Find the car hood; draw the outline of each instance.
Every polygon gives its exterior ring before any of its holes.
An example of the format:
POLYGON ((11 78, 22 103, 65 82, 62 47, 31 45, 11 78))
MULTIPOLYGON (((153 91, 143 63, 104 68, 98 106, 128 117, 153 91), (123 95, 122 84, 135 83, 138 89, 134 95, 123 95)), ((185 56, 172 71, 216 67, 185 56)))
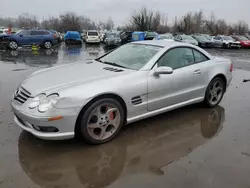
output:
POLYGON ((197 43, 197 41, 195 40, 183 40, 188 43, 193 44, 197 43))
POLYGON ((206 43, 211 43, 211 41, 209 40, 203 40, 199 42, 206 43))
POLYGON ((69 86, 75 86, 87 83, 110 78, 110 77, 115 78, 113 77, 119 76, 133 72, 136 70, 125 69, 97 62, 97 61, 92 60, 90 61, 80 62, 44 69, 36 72, 32 74, 21 84, 23 88, 30 92, 33 97, 38 94, 43 93, 50 94, 50 92, 54 92, 69 86))
POLYGON ((8 34, 2 33, 1 35, 0 33, 0 37, 6 36, 10 36, 8 34))
POLYGON ((230 40, 224 40, 231 43, 240 43, 238 41, 230 40))

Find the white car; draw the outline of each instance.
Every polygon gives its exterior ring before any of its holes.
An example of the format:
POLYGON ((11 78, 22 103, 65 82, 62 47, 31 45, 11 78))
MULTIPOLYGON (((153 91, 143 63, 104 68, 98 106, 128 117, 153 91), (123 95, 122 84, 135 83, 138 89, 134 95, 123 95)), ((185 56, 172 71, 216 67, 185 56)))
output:
POLYGON ((85 42, 88 43, 100 43, 101 41, 100 36, 98 32, 94 30, 89 30, 91 31, 87 31, 85 38, 85 42))
POLYGON ((230 36, 219 35, 214 37, 213 36, 212 40, 214 47, 229 48, 241 48, 241 43, 238 41, 236 41, 230 36))
POLYGON ((8 29, 4 28, 0 28, 0 34, 6 34, 7 36, 8 32, 8 29))

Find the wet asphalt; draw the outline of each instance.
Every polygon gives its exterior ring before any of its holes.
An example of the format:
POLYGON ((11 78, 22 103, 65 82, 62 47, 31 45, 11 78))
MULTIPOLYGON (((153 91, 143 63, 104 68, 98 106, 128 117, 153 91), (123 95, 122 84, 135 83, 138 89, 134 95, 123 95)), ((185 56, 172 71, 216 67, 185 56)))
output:
POLYGON ((250 50, 235 50, 207 49, 211 54, 230 58, 233 62, 235 68, 231 85, 219 106, 213 109, 207 109, 199 105, 193 105, 138 122, 124 127, 118 137, 109 143, 98 146, 90 146, 74 140, 60 141, 44 141, 36 138, 28 133, 24 132, 14 124, 13 117, 9 104, 13 93, 20 82, 29 74, 39 69, 96 57, 111 49, 106 49, 101 45, 76 47, 68 48, 62 45, 57 49, 46 51, 33 52, 28 49, 23 49, 18 52, 14 51, 0 52, 0 188, 10 188, 14 187, 23 188, 99 188, 103 187, 116 188, 134 187, 139 188, 159 188, 163 187, 180 188, 186 187, 197 188, 215 187, 222 188, 250 188, 250 182, 249 176, 250 172, 250 82, 243 82, 243 79, 250 79, 250 50))

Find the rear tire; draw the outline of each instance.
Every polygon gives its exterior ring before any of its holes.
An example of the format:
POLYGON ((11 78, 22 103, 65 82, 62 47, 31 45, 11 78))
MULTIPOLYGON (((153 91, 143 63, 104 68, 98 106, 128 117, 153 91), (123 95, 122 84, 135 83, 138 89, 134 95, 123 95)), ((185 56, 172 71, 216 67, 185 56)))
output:
POLYGON ((209 84, 206 91, 204 102, 205 106, 212 108, 218 105, 221 101, 224 95, 225 91, 225 84, 226 84, 223 79, 219 77, 215 77, 209 84))
POLYGON ((51 49, 52 47, 52 43, 49 41, 45 41, 43 46, 44 46, 45 49, 51 49))
POLYGON ((121 104, 117 100, 110 98, 104 98, 94 102, 85 110, 80 113, 76 126, 76 130, 75 134, 78 139, 81 137, 86 143, 91 144, 95 144, 95 145, 104 143, 109 141, 113 139, 119 132, 124 123, 125 112, 121 104), (110 119, 112 113, 113 119, 110 119))

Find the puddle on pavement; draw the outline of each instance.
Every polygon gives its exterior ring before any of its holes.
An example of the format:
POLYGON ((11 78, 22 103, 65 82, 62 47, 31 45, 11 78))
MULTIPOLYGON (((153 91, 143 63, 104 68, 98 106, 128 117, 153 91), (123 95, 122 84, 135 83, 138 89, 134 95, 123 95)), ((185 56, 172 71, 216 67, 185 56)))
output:
POLYGON ((80 187, 80 184, 92 187, 102 187, 110 184, 122 176, 137 174, 150 173, 153 175, 161 175, 161 168, 180 158, 185 156, 193 150, 207 141, 219 133, 222 128, 225 119, 224 108, 219 106, 213 109, 205 109, 198 106, 191 106, 142 121, 125 127, 120 135, 112 142, 99 146, 89 146, 73 141, 53 142, 40 140, 24 132, 20 135, 18 143, 19 162, 24 172, 29 176, 32 181, 41 186, 46 184, 50 186, 63 185, 67 185, 70 187, 80 187))

